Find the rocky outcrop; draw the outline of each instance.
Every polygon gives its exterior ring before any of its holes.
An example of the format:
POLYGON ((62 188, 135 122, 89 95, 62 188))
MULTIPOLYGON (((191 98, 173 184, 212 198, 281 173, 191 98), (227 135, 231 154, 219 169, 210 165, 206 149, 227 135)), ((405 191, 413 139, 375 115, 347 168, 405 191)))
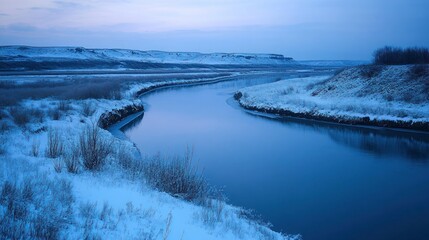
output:
POLYGON ((114 109, 108 112, 103 113, 100 117, 98 122, 98 126, 104 129, 106 129, 114 124, 119 122, 125 118, 129 116, 138 112, 144 111, 144 109, 143 105, 139 104, 131 104, 133 105, 128 105, 120 109, 114 109))

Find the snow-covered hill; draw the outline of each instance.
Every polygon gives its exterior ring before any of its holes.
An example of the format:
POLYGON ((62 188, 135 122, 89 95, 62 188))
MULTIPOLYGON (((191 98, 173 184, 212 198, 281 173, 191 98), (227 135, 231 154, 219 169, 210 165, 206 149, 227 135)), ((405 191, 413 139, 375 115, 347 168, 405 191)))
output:
POLYGON ((125 61, 133 61, 157 63, 175 63, 198 64, 212 64, 243 65, 247 64, 268 65, 286 65, 295 64, 295 61, 291 58, 276 54, 251 54, 229 53, 212 53, 182 52, 145 51, 121 49, 90 49, 79 47, 39 47, 17 46, 0 46, 0 57, 18 61, 28 59, 39 61, 48 60, 62 60, 66 59, 79 60, 125 61))
POLYGON ((393 66, 370 65, 349 68, 334 76, 301 78, 285 80, 269 84, 255 86, 243 89, 236 93, 236 97, 242 106, 248 109, 261 111, 296 117, 307 118, 346 123, 371 125, 389 127, 406 128, 429 131, 429 65, 415 65, 393 66))

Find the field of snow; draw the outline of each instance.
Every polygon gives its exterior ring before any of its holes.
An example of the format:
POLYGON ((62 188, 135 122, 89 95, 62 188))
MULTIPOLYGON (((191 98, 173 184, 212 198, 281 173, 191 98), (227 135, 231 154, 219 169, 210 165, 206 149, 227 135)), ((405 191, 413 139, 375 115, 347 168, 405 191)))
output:
POLYGON ((197 83, 208 79, 196 79, 132 82, 123 90, 121 99, 104 99, 58 100, 53 98, 33 99, 24 100, 18 105, 1 107, 0 112, 0 238, 11 239, 21 238, 46 239, 203 239, 299 239, 299 236, 288 236, 273 232, 265 225, 253 218, 249 211, 229 205, 220 199, 207 199, 211 204, 196 204, 154 189, 137 173, 130 174, 121 164, 121 156, 125 153, 135 161, 144 161, 134 144, 123 138, 117 138, 107 130, 99 129, 101 138, 110 143, 112 150, 104 161, 106 162, 99 171, 89 171, 79 164, 77 173, 69 173, 65 162, 67 158, 73 155, 73 150, 87 127, 97 122, 103 113, 131 105, 141 105, 140 99, 134 99, 138 91, 174 84, 197 83), (52 148, 51 136, 57 136, 64 153, 58 157, 49 157, 48 149, 52 148))
POLYGON ((313 118, 318 119, 361 123, 382 122, 388 126, 388 122, 399 122, 408 124, 412 129, 418 123, 420 130, 427 130, 427 123, 429 123, 429 75, 428 66, 360 66, 347 69, 334 76, 300 78, 281 81, 274 83, 241 89, 236 96, 243 107, 250 109, 283 114, 293 116, 313 118))
POLYGON ((0 57, 6 58, 10 58, 14 60, 22 60, 29 59, 37 61, 41 61, 51 59, 64 61, 64 59, 89 60, 120 61, 132 61, 156 63, 191 64, 203 64, 216 65, 220 64, 231 65, 244 65, 248 64, 265 65, 288 65, 295 64, 295 61, 291 58, 276 54, 251 54, 229 53, 207 53, 185 52, 140 51, 138 50, 114 49, 88 49, 80 47, 38 47, 16 46, 0 46, 0 57))

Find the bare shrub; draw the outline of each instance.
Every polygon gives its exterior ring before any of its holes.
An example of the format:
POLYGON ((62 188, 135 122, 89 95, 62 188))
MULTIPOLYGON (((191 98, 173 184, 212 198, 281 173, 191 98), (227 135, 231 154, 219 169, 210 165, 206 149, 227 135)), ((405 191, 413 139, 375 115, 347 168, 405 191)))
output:
POLYGON ((84 167, 89 170, 97 170, 102 167, 105 162, 106 157, 111 153, 111 147, 112 143, 104 139, 103 138, 100 133, 100 128, 95 124, 91 124, 86 127, 84 131, 80 135, 80 150, 82 155, 84 167))
POLYGON ((61 139, 59 131, 56 129, 49 129, 48 134, 48 142, 46 152, 46 156, 50 158, 56 158, 62 155, 63 153, 63 143, 61 139))
POLYGON ((91 116, 95 113, 95 109, 96 110, 91 102, 84 102, 82 106, 82 111, 84 115, 85 116, 87 117, 91 116))
POLYGON ((97 203, 96 202, 92 203, 91 202, 87 202, 82 204, 81 204, 79 208, 80 214, 84 219, 94 219, 96 216, 97 211, 96 210, 97 203))
POLYGON ((126 171, 131 178, 132 179, 136 179, 141 177, 144 171, 144 162, 140 159, 135 159, 130 153, 125 150, 125 148, 119 148, 119 149, 116 155, 116 161, 117 159, 119 165, 126 171))
POLYGON ((292 93, 293 93, 294 89, 292 86, 290 86, 280 91, 280 94, 283 95, 288 95, 292 93))
POLYGON ((111 208, 107 202, 104 202, 102 209, 100 213, 99 219, 102 221, 109 221, 109 219, 111 216, 113 211, 112 210, 112 206, 111 208))
POLYGON ((63 166, 63 164, 61 160, 59 159, 52 159, 54 169, 57 173, 61 173, 63 166))
POLYGON ((61 118, 61 114, 60 110, 56 107, 49 110, 49 115, 50 115, 52 120, 59 120, 61 118))
POLYGON ((179 197, 189 201, 199 202, 208 197, 209 191, 209 187, 204 177, 192 163, 192 152, 188 148, 184 157, 178 157, 170 159, 162 159, 159 155, 145 161, 143 170, 144 172, 144 176, 149 184, 158 190, 166 192, 176 197, 179 197))
POLYGON ((13 119, 16 124, 21 127, 25 126, 26 124, 30 122, 30 116, 26 109, 20 106, 9 107, 9 112, 13 119))
POLYGON ((69 173, 77 173, 79 169, 80 151, 80 147, 78 143, 72 142, 63 155, 63 159, 67 170, 69 173))
POLYGON ((28 108, 28 113, 31 117, 32 118, 37 121, 41 123, 42 121, 43 123, 44 117, 45 115, 43 111, 37 108, 30 108, 29 110, 28 108))
POLYGON ((66 112, 72 109, 71 105, 69 104, 70 103, 64 100, 62 100, 58 102, 58 110, 65 112, 66 112))
POLYGON ((207 199, 206 203, 205 203, 203 209, 202 207, 201 218, 202 222, 209 226, 213 227, 214 226, 218 223, 223 221, 224 216, 225 202, 220 199, 207 199))
POLYGON ((40 141, 35 139, 34 139, 31 146, 31 154, 32 156, 37 157, 39 156, 40 145, 40 141))
POLYGON ((94 228, 94 224, 96 219, 97 211, 96 206, 97 208, 97 204, 96 202, 92 203, 88 202, 87 203, 81 204, 79 208, 80 214, 81 216, 84 220, 84 233, 85 239, 95 239, 93 238, 93 234, 92 232, 94 228))
POLYGON ((6 136, 5 136, 2 134, 0 134, 0 155, 2 155, 6 153, 7 152, 6 145, 6 136))

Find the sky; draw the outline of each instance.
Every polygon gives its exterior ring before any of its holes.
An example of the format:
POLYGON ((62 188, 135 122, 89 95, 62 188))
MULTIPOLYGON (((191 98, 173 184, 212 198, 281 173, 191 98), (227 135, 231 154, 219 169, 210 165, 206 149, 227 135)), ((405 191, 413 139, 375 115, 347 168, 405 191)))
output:
POLYGON ((375 49, 386 45, 402 47, 414 46, 429 47, 429 0, 423 0, 193 0, 68 0, 0 0, 0 45, 61 46, 80 46, 90 48, 121 48, 146 50, 216 52, 265 53, 276 53, 302 60, 340 59, 351 60, 369 60, 375 49))

